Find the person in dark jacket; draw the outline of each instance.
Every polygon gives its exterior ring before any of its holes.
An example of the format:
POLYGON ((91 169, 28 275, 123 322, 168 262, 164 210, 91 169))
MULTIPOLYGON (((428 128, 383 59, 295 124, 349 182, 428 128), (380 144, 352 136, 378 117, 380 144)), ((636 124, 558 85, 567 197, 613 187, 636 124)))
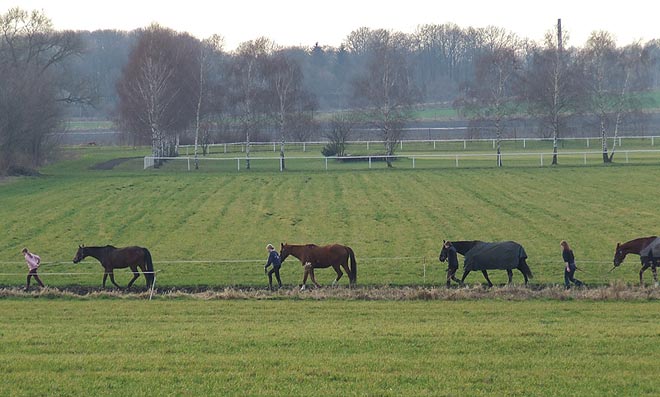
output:
POLYGON ((272 292, 273 288, 272 283, 272 276, 274 272, 278 283, 280 289, 282 285, 279 270, 280 272, 281 264, 280 256, 274 248, 272 244, 268 244, 266 247, 269 254, 267 263, 264 268, 265 273, 267 273, 269 278, 269 288, 272 292), (268 272, 268 267, 272 265, 272 269, 268 272))
POLYGON ((447 250, 447 260, 448 266, 447 271, 446 286, 450 287, 452 280, 462 286, 462 282, 455 276, 458 269, 459 265, 456 248, 447 240, 444 245, 447 250))
POLYGON ((562 255, 565 266, 564 279, 564 284, 566 289, 570 289, 570 282, 572 282, 579 287, 585 285, 582 282, 574 277, 575 272, 577 268, 575 262, 575 258, 572 250, 566 240, 562 240, 560 244, 562 248, 562 255))

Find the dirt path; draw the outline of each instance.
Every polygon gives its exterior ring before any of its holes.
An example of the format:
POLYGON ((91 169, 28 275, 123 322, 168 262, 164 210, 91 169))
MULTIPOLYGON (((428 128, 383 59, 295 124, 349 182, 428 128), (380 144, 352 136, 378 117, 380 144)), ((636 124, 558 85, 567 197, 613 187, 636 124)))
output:
POLYGON ((90 165, 90 169, 95 170, 111 170, 118 165, 125 162, 129 160, 136 159, 142 157, 126 157, 124 158, 118 158, 107 161, 101 163, 97 163, 91 166, 90 165))

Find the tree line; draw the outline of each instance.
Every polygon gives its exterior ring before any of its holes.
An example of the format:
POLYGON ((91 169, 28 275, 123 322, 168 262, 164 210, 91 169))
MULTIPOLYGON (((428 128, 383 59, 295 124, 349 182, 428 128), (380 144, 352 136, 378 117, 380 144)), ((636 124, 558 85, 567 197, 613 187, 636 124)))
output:
POLYGON ((598 127, 603 141, 603 161, 612 161, 614 148, 607 148, 607 138, 618 135, 625 126, 643 121, 651 99, 649 92, 660 88, 660 39, 618 47, 611 33, 600 31, 593 32, 583 47, 570 46, 560 24, 550 25, 544 41, 537 43, 498 27, 462 28, 454 24, 420 25, 412 34, 383 29, 359 28, 349 33, 339 47, 316 45, 308 47, 281 47, 265 36, 245 42, 232 51, 226 51, 221 35, 202 39, 155 24, 130 32, 109 30, 89 32, 55 31, 48 17, 39 11, 28 12, 15 7, 0 17, 0 173, 17 166, 35 167, 47 160, 52 132, 60 129, 63 118, 77 116, 114 119, 129 143, 150 145, 156 157, 176 155, 177 144, 184 140, 195 144, 195 156, 204 153, 207 144, 213 141, 246 141, 246 165, 249 169, 249 141, 279 140, 283 168, 285 141, 304 141, 322 134, 330 141, 323 154, 344 155, 344 144, 355 126, 368 126, 380 130, 385 155, 393 154, 415 107, 426 102, 451 105, 476 128, 487 128, 500 141, 512 119, 535 119, 543 133, 556 139, 568 134, 566 125, 577 117, 598 127), (318 113, 331 114, 321 123, 318 113))

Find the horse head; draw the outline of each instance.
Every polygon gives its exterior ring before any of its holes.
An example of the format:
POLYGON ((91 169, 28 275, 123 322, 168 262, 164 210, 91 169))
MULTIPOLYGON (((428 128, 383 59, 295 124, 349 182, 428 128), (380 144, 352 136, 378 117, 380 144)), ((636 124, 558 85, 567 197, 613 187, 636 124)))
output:
POLYGON ((440 262, 444 262, 447 260, 448 254, 448 247, 452 246, 451 245, 451 242, 443 240, 443 243, 441 251, 439 256, 439 260, 440 262))
POLYGON ((618 267, 624 260, 627 254, 627 252, 622 248, 620 243, 617 243, 615 254, 613 260, 614 267, 618 267))
POLYGON ((280 257, 280 261, 283 262, 291 253, 291 246, 285 243, 281 243, 280 257))
POLYGON ((85 249, 84 245, 79 245, 79 247, 75 256, 73 259, 73 263, 76 264, 78 263, 86 257, 85 253, 85 249))

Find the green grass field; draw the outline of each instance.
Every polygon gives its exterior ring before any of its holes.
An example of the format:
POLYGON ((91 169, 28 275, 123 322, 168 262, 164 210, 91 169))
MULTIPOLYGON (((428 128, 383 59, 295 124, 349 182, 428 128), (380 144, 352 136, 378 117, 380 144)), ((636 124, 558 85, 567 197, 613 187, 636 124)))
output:
MULTIPOLYGON (((660 393, 660 384, 653 370, 660 357, 660 308, 656 295, 637 291, 626 299, 621 291, 637 281, 638 259, 633 257, 609 274, 615 242, 657 233, 658 166, 651 161, 641 165, 481 168, 407 169, 397 163, 396 168, 305 170, 305 164, 283 173, 257 167, 245 173, 204 168, 191 173, 168 162, 162 169, 142 170, 143 148, 68 148, 60 161, 41 170, 43 176, 0 181, 0 212, 3 234, 0 245, 0 395, 387 395, 652 396, 660 393), (516 240, 525 246, 535 278, 533 287, 552 291, 528 300, 508 297, 505 287, 488 291, 473 286, 484 281, 480 274, 469 275, 470 294, 442 290, 445 265, 436 261, 442 239, 516 240), (157 293, 153 302, 143 298, 149 294, 95 293, 82 296, 52 293, 20 294, 26 271, 19 249, 26 246, 43 256, 42 278, 51 288, 99 288, 103 270, 93 258, 76 265, 70 263, 78 245, 141 245, 151 249, 158 272, 157 293), (352 246, 357 254, 359 287, 354 295, 342 288, 324 298, 293 291, 302 278, 302 267, 293 258, 283 263, 284 292, 268 294, 262 267, 266 257, 265 243, 342 243, 352 246), (554 293, 563 276, 559 240, 570 240, 583 272, 577 275, 593 289, 613 283, 614 295, 554 293), (191 299, 169 291, 182 287, 220 290, 234 286, 258 292, 202 293, 191 299), (413 288, 413 297, 372 298, 385 286, 413 288), (119 158, 133 158, 110 170, 89 169, 92 165, 119 158)), ((316 277, 326 286, 335 276, 331 270, 319 270, 316 277)), ((507 278, 502 272, 491 272, 492 281, 502 285, 507 278)), ((127 272, 117 272, 118 283, 125 285, 130 278, 127 272)), ((522 283, 521 274, 514 274, 514 282, 522 283)))
MULTIPOLYGON (((45 176, 14 181, 0 186, 3 204, 0 208, 6 238, 0 241, 0 257, 5 275, 0 276, 0 285, 22 284, 24 267, 19 250, 25 245, 41 255, 45 262, 67 262, 41 268, 43 273, 89 272, 98 274, 48 278, 49 285, 85 284, 96 285, 101 276, 99 263, 90 259, 77 266, 70 263, 78 245, 141 245, 150 249, 159 270, 159 285, 262 285, 266 243, 344 243, 356 250, 360 285, 437 285, 445 269, 436 260, 443 239, 516 240, 525 246, 536 283, 551 284, 563 281, 559 240, 566 239, 573 244, 584 281, 591 284, 607 284, 613 281, 633 282, 637 279, 638 259, 631 257, 620 269, 608 274, 616 242, 656 233, 657 165, 578 166, 432 170, 388 169, 333 171, 277 172, 255 169, 248 172, 186 172, 168 164, 163 169, 142 171, 143 149, 73 149, 72 158, 42 170, 45 176), (94 164, 118 157, 138 157, 108 171, 88 169, 94 164)), ((301 273, 299 263, 287 261, 282 272, 287 284, 298 284, 301 273)), ((318 272, 323 284, 335 278, 331 270, 318 272)), ((494 281, 501 283, 506 279, 503 272, 494 272, 494 281)), ((482 277, 476 273, 467 280, 481 283, 482 277)))
POLYGON ((155 302, 112 300, 30 300, 1 300, 0 388, 3 395, 227 395, 300 396, 304 395, 453 396, 509 395, 514 396, 654 396, 660 392, 660 384, 654 370, 659 357, 660 324, 656 302, 527 301, 523 302, 491 301, 482 302, 462 301, 401 302, 252 300, 244 301, 217 301, 179 300, 155 302))

